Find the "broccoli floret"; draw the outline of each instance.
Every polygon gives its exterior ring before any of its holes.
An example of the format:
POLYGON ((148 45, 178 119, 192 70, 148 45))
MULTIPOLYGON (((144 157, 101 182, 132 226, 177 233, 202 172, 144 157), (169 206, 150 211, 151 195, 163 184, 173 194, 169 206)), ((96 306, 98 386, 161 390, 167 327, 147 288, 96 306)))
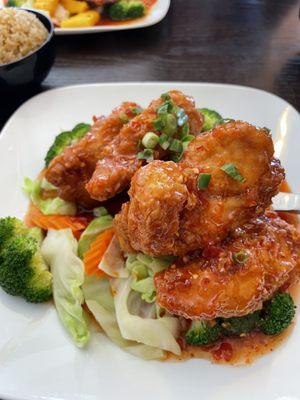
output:
POLYGON ((41 238, 40 230, 34 228, 30 229, 25 227, 22 222, 15 218, 5 218, 0 220, 0 231, 4 239, 2 243, 0 263, 0 286, 9 294, 23 297, 28 301, 37 303, 46 301, 50 299, 52 295, 52 275, 48 270, 40 252, 39 245, 41 238), (10 236, 7 235, 10 231, 10 236))
POLYGON ((205 108, 202 108, 197 110, 203 115, 204 119, 203 127, 202 128, 202 132, 204 132, 213 129, 214 127, 223 123, 223 119, 221 115, 217 112, 216 111, 205 108))
POLYGON ((24 234, 28 232, 28 228, 19 220, 17 218, 11 217, 7 217, 5 218, 1 218, 0 221, 0 253, 9 240, 14 236, 24 234))
POLYGON ((145 6, 142 1, 136 0, 121 0, 115 3, 114 3, 109 6, 108 14, 110 18, 111 19, 116 21, 129 19, 133 19, 141 17, 145 15, 145 6))
POLYGON ((219 319, 218 322, 222 325, 223 335, 230 336, 228 335, 236 336, 240 336, 251 332, 255 330, 259 327, 260 319, 260 310, 242 317, 236 317, 224 319, 219 319))
POLYGON ((207 345, 212 343, 218 340, 222 335, 222 328, 220 324, 215 321, 194 320, 191 325, 190 329, 187 332, 185 337, 188 344, 195 345, 207 345))
POLYGON ((5 3, 5 7, 21 7, 25 2, 25 0, 7 0, 6 5, 5 3))
POLYGON ((210 344, 223 337, 232 336, 240 336, 255 331, 261 331, 267 335, 272 335, 279 334, 289 326, 295 315, 295 305, 291 296, 287 293, 277 293, 272 299, 264 304, 263 309, 242 317, 224 318, 218 318, 213 321, 207 321, 201 320, 193 321, 191 326, 186 335, 186 340, 188 344, 197 345, 205 345, 210 344))
POLYGON ((262 332, 268 335, 274 335, 280 333, 288 327, 292 321, 295 315, 295 305, 293 300, 289 293, 277 293, 271 300, 266 303, 262 312, 261 319, 260 328, 262 332))
POLYGON ((55 138, 54 142, 49 149, 46 155, 45 160, 45 165, 48 166, 52 159, 59 155, 63 151, 65 147, 69 146, 75 143, 79 140, 89 131, 91 125, 83 123, 79 123, 70 131, 66 131, 62 132, 55 138))

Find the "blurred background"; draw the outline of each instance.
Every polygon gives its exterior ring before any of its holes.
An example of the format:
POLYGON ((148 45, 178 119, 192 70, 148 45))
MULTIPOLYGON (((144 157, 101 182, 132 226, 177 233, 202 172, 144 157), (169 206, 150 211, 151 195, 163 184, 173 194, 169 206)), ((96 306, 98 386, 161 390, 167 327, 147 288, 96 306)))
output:
POLYGON ((220 82, 246 85, 270 91, 284 98, 300 110, 300 37, 299 0, 172 0, 170 9, 165 19, 158 24, 144 29, 72 36, 60 36, 55 38, 57 54, 55 64, 41 88, 2 99, 0 115, 0 128, 20 104, 38 92, 60 86, 87 83, 129 81, 174 81, 220 82))

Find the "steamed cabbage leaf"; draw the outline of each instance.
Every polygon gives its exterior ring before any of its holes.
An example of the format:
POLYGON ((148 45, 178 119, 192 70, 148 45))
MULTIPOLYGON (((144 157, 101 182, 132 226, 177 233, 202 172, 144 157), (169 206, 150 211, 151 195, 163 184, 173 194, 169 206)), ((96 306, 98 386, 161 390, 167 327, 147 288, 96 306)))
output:
POLYGON ((83 310, 82 305, 84 301, 83 293, 81 287, 84 281, 84 267, 82 262, 77 255, 77 242, 69 228, 62 230, 49 230, 46 238, 43 243, 41 248, 42 254, 50 267, 53 277, 53 297, 58 314, 63 324, 77 345, 80 347, 86 346, 90 336, 83 310))
POLYGON ((128 308, 128 299, 131 292, 131 279, 112 279, 111 282, 112 287, 115 294, 114 297, 116 316, 121 333, 125 339, 132 340, 154 347, 171 352, 177 355, 181 355, 181 349, 176 339, 179 335, 179 321, 176 317, 164 316, 165 317, 155 319, 151 318, 143 318, 137 315, 131 314, 128 308))
POLYGON ((28 195, 34 205, 45 215, 68 215, 72 216, 76 215, 77 209, 75 203, 66 201, 58 197, 46 199, 41 198, 41 189, 52 190, 56 190, 55 186, 52 185, 47 182, 45 182, 39 180, 34 181, 27 177, 25 177, 23 187, 24 192, 28 195), (44 183, 42 188, 42 182, 44 183))
POLYGON ((127 340, 122 337, 117 321, 115 312, 114 301, 110 285, 109 279, 103 278, 102 280, 94 276, 92 277, 86 277, 83 287, 84 296, 87 306, 110 340, 119 347, 134 355, 144 359, 160 359, 164 356, 164 352, 159 349, 132 341, 127 340))
POLYGON ((103 256, 99 265, 99 269, 103 271, 108 275, 115 278, 125 278, 129 276, 129 272, 125 267, 125 263, 119 242, 116 236, 114 236, 111 241, 106 251, 103 256))

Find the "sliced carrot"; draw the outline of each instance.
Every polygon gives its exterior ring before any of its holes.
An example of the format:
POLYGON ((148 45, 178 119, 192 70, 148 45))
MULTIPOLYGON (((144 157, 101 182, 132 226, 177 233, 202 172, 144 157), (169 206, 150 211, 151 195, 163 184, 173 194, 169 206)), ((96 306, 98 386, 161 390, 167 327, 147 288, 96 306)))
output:
POLYGON ((74 217, 62 215, 46 215, 42 214, 40 210, 35 206, 31 204, 27 213, 24 220, 25 224, 29 227, 39 227, 45 230, 52 229, 56 230, 70 228, 74 233, 80 231, 84 230, 87 226, 89 222, 87 218, 83 217, 74 217))
POLYGON ((113 237, 114 236, 114 232, 113 228, 106 230, 98 235, 94 242, 91 245, 88 251, 84 255, 83 261, 84 263, 85 271, 87 275, 96 275, 101 277, 105 275, 104 271, 99 270, 98 266, 113 237))

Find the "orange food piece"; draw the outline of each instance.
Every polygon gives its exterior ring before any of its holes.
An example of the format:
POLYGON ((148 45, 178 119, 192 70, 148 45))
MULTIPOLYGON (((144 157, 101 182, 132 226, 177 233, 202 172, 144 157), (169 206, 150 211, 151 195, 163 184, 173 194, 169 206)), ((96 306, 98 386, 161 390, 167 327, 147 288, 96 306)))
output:
POLYGON ((74 217, 62 215, 46 215, 42 214, 40 210, 35 206, 31 204, 27 213, 24 220, 25 224, 29 227, 39 227, 45 230, 52 229, 58 230, 61 229, 65 229, 69 228, 75 233, 84 230, 87 226, 89 222, 87 218, 83 217, 74 217))
POLYGON ((83 259, 85 271, 87 275, 96 275, 102 278, 105 274, 103 271, 99 270, 98 266, 113 237, 114 235, 114 230, 115 229, 111 228, 99 234, 95 240, 91 245, 89 249, 84 255, 84 259, 83 259))

